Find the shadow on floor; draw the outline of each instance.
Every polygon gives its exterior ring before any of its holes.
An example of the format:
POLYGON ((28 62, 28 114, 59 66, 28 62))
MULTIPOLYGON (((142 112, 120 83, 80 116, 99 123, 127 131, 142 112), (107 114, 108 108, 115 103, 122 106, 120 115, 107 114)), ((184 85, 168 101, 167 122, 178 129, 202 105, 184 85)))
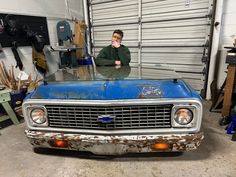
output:
MULTIPOLYGON (((13 125, 13 121, 12 123, 11 119, 7 119, 7 120, 0 122, 0 129, 6 128, 7 127, 13 125)), ((24 122, 24 118, 22 117, 17 117, 20 123, 23 123, 24 122)))
POLYGON ((96 155, 90 152, 78 151, 63 150, 59 149, 40 148, 34 148, 34 152, 41 155, 45 155, 60 156, 75 158, 87 159, 98 160, 116 160, 120 161, 124 160, 125 161, 129 160, 134 161, 138 158, 146 158, 147 162, 149 159, 147 158, 163 157, 175 157, 182 156, 183 153, 181 152, 164 152, 140 153, 132 153, 121 155, 96 155))

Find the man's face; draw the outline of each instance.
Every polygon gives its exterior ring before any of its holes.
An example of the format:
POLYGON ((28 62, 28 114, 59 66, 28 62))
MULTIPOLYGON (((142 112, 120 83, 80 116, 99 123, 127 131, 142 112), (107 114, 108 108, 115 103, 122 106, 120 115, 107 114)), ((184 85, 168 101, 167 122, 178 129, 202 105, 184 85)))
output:
POLYGON ((117 33, 114 33, 112 36, 112 42, 116 42, 121 43, 122 39, 121 35, 117 33))

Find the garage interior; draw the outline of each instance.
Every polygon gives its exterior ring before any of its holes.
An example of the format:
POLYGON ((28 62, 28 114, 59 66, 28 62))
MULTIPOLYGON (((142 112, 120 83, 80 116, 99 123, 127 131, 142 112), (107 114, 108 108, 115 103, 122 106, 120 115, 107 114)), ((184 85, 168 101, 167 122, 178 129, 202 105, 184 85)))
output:
MULTIPOLYGON (((131 64, 157 67, 161 65, 172 69, 180 75, 182 79, 201 95, 203 104, 203 117, 201 129, 204 133, 204 138, 197 150, 180 153, 174 152, 157 152, 136 154, 134 153, 117 156, 99 156, 88 152, 48 149, 41 149, 33 150, 24 133, 26 123, 21 112, 21 107, 12 105, 12 98, 7 95, 13 93, 8 90, 1 79, 1 95, 0 99, 2 104, 0 122, 0 176, 8 177, 17 176, 23 177, 44 176, 157 176, 217 176, 234 177, 236 172, 235 162, 236 150, 235 144, 236 138, 235 130, 236 126, 234 115, 235 67, 236 23, 234 19, 236 2, 232 0, 138 0, 70 0, 33 1, 27 0, 21 1, 10 0, 1 2, 0 21, 0 52, 1 74, 4 69, 19 79, 16 86, 12 86, 12 90, 18 90, 27 82, 38 84, 43 80, 42 74, 38 73, 32 61, 32 45, 35 46, 31 39, 36 35, 43 35, 45 39, 45 45, 43 49, 48 68, 48 76, 56 71, 63 65, 58 47, 61 42, 58 38, 58 22, 65 20, 72 30, 72 35, 75 39, 75 22, 81 22, 87 26, 83 32, 83 45, 78 47, 84 48, 84 52, 96 58, 100 50, 110 43, 112 32, 116 29, 122 29, 124 33, 123 44, 129 47, 131 54, 131 64), (8 15, 17 19, 24 20, 27 37, 15 37, 4 32, 4 21, 8 15), (25 73, 28 77, 28 81, 20 81, 25 73), (17 41, 18 46, 14 48, 13 42, 17 41), (20 60, 15 59, 17 54, 20 60)), ((32 88, 28 86, 28 91, 37 87, 31 83, 32 88)))

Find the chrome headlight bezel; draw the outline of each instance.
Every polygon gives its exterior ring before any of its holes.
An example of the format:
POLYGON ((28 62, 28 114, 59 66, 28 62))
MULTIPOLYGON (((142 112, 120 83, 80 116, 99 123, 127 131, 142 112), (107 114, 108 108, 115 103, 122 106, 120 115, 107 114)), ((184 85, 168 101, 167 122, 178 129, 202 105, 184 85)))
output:
POLYGON ((171 120, 172 124, 172 127, 177 127, 181 128, 179 127, 187 128, 185 127, 190 128, 196 126, 197 118, 197 107, 194 105, 175 105, 174 107, 173 105, 172 112, 172 116, 171 114, 172 120, 171 118, 172 122, 171 120), (180 124, 178 121, 177 122, 175 118, 176 114, 180 109, 185 109, 190 111, 192 115, 191 121, 190 119, 189 123, 185 124, 180 124))
POLYGON ((37 126, 35 127, 42 126, 48 126, 47 110, 46 109, 44 106, 31 106, 27 107, 27 109, 29 120, 32 126, 37 126), (41 110, 44 112, 44 116, 43 116, 45 120, 46 121, 44 121, 41 123, 37 123, 32 117, 33 110, 34 111, 38 109, 41 110))

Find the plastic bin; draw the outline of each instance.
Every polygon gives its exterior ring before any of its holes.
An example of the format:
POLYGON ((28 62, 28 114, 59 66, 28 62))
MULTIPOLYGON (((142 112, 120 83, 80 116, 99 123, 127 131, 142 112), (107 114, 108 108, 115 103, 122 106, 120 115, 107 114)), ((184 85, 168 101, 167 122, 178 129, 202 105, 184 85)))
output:
POLYGON ((26 91, 12 91, 10 95, 11 97, 11 102, 12 108, 15 108, 21 106, 25 97, 26 97, 26 91))
POLYGON ((89 58, 83 58, 85 59, 78 60, 79 65, 92 65, 93 64, 92 57, 87 57, 89 58))

